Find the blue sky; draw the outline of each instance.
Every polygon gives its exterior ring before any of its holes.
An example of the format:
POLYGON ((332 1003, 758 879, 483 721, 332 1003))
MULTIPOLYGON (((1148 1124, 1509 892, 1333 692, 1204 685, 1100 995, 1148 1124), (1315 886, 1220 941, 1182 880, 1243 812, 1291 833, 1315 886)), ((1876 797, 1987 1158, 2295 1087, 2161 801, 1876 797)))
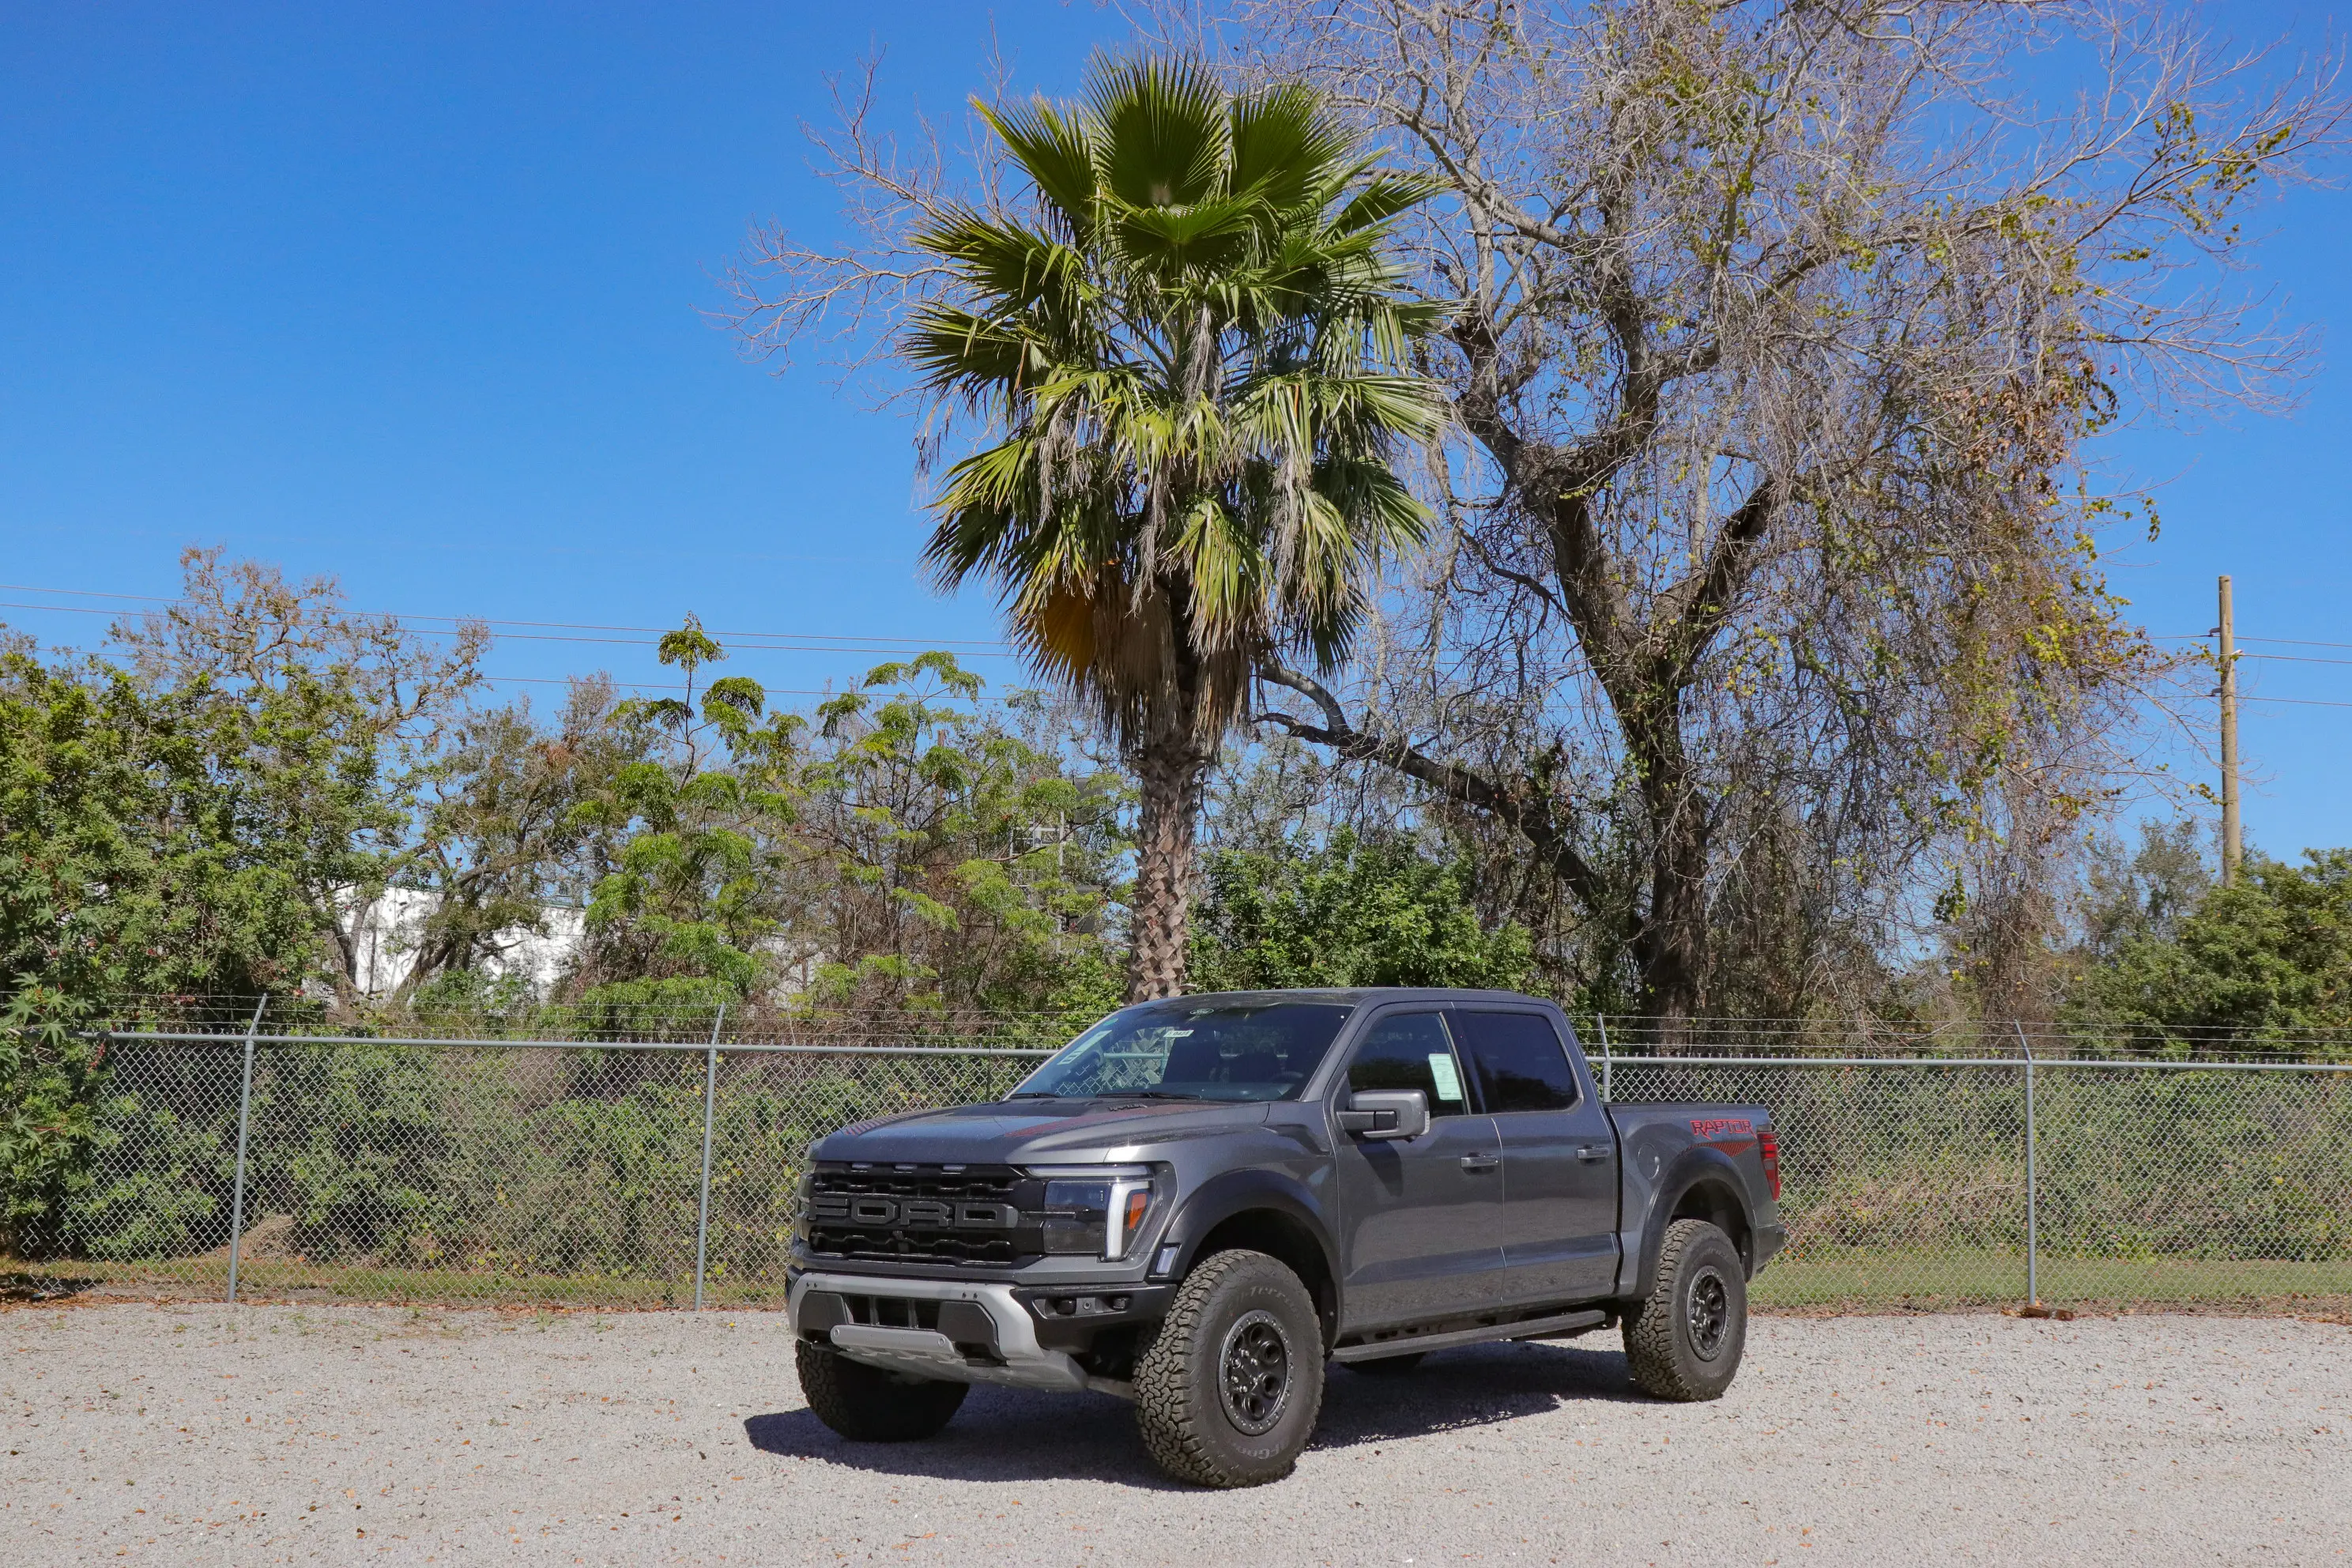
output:
MULTIPOLYGON (((1124 30, 1088 1, 867 5, 31 5, 16 0, 0 20, 0 583, 129 595, 171 594, 181 548, 198 542, 341 578, 354 605, 404 613, 654 626, 697 610, 708 626, 915 647, 996 636, 989 597, 937 598, 920 580, 908 426, 843 392, 818 364, 779 376, 745 362, 703 315, 723 300, 715 279, 757 216, 829 227, 834 198, 808 172, 800 122, 826 117, 824 75, 882 46, 888 97, 950 115, 982 80, 992 36, 1029 85, 1070 90, 1090 49, 1124 30)), ((2163 538, 2127 548, 2115 577, 2158 635, 2205 631, 2218 572, 2235 575, 2241 636, 2350 644, 2352 340, 2332 330, 2295 415, 2118 437, 2113 465, 2162 485, 2163 538)), ((2338 781, 2352 768, 2352 707, 2248 704, 2249 833, 2272 851, 2352 841, 2338 781)), ((2324 191, 2265 208, 2260 285, 2323 329, 2352 320, 2352 198, 2324 191)), ((549 680, 601 665, 625 679, 660 679, 645 647, 508 638, 492 654, 494 674, 549 680)), ((730 668, 786 690, 812 690, 864 668, 868 654, 842 650, 743 653, 730 668)), ((2352 703, 2352 666, 2266 660, 2247 669, 2256 696, 2352 703)), ((2207 12, 2240 35, 2322 37, 2326 10, 2243 3, 2207 12)), ((0 607, 0 617, 50 642, 94 642, 100 617, 0 607)), ((2250 650, 2352 661, 2352 650, 2279 642, 2250 650)), ((1016 667, 983 654, 976 667, 1002 679, 1016 667)))

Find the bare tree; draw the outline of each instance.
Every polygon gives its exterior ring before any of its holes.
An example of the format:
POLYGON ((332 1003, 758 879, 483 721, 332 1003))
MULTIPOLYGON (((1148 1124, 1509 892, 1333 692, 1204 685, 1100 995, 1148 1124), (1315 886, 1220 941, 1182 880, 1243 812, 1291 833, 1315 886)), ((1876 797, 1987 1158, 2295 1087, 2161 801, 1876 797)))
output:
POLYGON ((1647 1011, 1679 1019, 1706 1004, 1717 902, 1741 877, 1781 879, 1769 902, 1818 931, 1931 898, 1949 914, 1989 839, 2012 868, 2110 787, 2137 697, 2167 668, 2104 585, 2098 532, 2136 508, 2091 488, 2084 443, 2123 417, 2277 401, 2304 342, 2229 287, 2250 197, 2307 174, 2346 123, 2333 60, 2279 73, 2156 9, 1899 0, 1593 0, 1579 6, 1490 0, 1237 0, 1210 26, 1179 14, 1160 24, 1254 75, 1304 79, 1349 108, 1402 163, 1443 184, 1414 235, 1423 286, 1453 312, 1435 357, 1462 439, 1426 477, 1451 531, 1401 589, 1386 645, 1349 690, 1279 667, 1261 678, 1309 701, 1261 713, 1266 726, 1410 775, 1443 805, 1508 828, 1585 919, 1616 933, 1647 1011), (2079 98, 2045 115, 2007 87, 2020 59, 2084 62, 2079 98))

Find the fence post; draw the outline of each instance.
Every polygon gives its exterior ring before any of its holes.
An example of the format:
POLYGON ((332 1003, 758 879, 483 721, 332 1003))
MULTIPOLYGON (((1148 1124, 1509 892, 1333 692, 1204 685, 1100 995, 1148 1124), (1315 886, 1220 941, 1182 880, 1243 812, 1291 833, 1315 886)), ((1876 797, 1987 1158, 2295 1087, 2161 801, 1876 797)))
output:
POLYGON ((2035 1109, 2035 1063, 2029 1041, 2019 1021, 2012 1019, 2012 1026, 2023 1051, 2024 1060, 2029 1306, 2040 1307, 2038 1282, 2038 1182, 2037 1161, 2038 1144, 2035 1109))
POLYGON ((717 1047, 728 1005, 720 1003, 707 1051, 705 1098, 698 1223, 694 1310, 700 1312, 704 1305, 704 1286, 711 1170, 717 1047))
POLYGON ((232 1223, 226 1300, 233 1305, 236 1299, 241 1257, 242 1221, 247 1173, 250 1101, 257 1028, 269 997, 264 993, 257 1005, 244 1042, 239 1114, 233 1188, 232 1223))
POLYGON ((1604 1014, 1596 1013, 1595 1019, 1602 1054, 1602 1095, 1604 1102, 1613 1101, 1613 1062, 1604 1014))

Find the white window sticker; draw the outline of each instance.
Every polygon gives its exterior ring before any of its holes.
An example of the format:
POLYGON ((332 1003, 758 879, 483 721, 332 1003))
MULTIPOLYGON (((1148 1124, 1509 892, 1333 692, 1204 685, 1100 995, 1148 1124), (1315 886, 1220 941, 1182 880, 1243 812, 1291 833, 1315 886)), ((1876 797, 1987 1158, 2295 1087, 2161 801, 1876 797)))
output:
POLYGON ((1434 1080, 1438 1097, 1441 1100, 1461 1102, 1464 1097, 1455 1062, 1449 1052, 1430 1053, 1427 1059, 1434 1080))

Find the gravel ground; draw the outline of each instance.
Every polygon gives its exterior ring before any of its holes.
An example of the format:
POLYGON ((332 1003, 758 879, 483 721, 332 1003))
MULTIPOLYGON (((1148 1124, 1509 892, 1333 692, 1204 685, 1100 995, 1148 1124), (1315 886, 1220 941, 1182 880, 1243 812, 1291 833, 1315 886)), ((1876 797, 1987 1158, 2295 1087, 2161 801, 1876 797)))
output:
POLYGON ((940 1439, 908 1447, 845 1447, 802 1407, 780 1315, 545 1316, 360 1309, 140 1305, 0 1310, 0 1563, 238 1562, 1276 1563, 2345 1563, 2352 1538, 2352 1329, 2290 1321, 2172 1316, 2036 1323, 1986 1316, 1758 1321, 1740 1382, 1719 1404, 1670 1407, 1633 1396, 1613 1340, 1455 1351, 1400 1379, 1332 1373, 1318 1439, 1287 1482, 1217 1494, 1168 1484, 1148 1464, 1125 1406, 1108 1398, 978 1390, 940 1439))

